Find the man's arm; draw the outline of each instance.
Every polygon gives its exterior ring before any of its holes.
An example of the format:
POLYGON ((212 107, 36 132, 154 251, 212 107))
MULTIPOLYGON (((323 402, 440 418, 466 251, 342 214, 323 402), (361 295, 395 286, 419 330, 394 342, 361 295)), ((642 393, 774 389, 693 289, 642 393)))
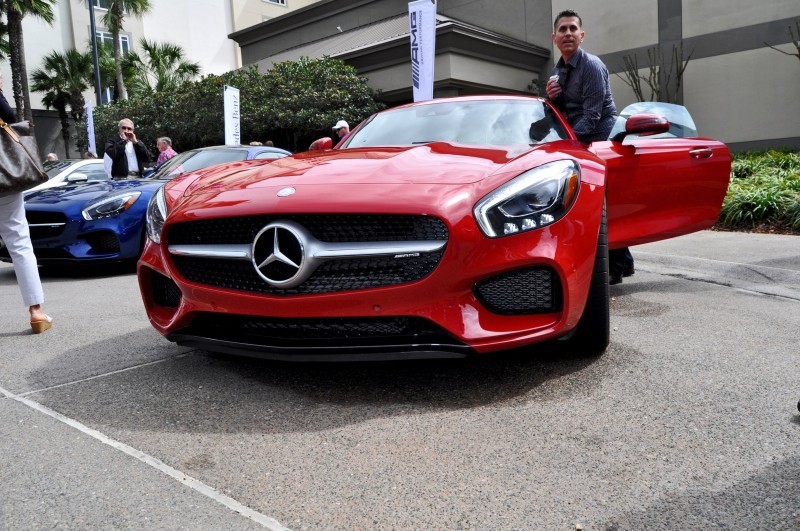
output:
POLYGON ((603 64, 591 61, 586 64, 583 74, 582 90, 583 112, 581 118, 574 124, 573 129, 576 135, 580 138, 590 137, 596 134, 602 113, 603 107, 606 97, 606 88, 608 85, 608 73, 603 64))
POLYGON ((114 139, 112 138, 106 142, 105 147, 105 154, 109 156, 112 160, 116 160, 120 152, 124 153, 124 141, 120 138, 114 139))
POLYGON ((145 163, 149 163, 151 159, 150 158, 150 154, 143 142, 138 140, 133 144, 138 159, 145 163))

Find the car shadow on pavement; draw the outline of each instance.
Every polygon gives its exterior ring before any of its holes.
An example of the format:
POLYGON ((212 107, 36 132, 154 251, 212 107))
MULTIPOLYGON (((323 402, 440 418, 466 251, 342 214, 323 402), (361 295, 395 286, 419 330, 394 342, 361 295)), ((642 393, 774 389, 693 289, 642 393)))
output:
MULTIPOLYGON (((358 363, 282 363, 193 351, 129 370, 115 372, 87 380, 72 376, 77 383, 34 393, 30 397, 96 429, 192 432, 248 432, 271 433, 316 431, 382 417, 553 400, 588 393, 603 381, 603 358, 589 358, 566 354, 546 346, 540 352, 497 354, 477 359, 358 363), (589 377, 573 375, 586 370, 598 372, 589 377), (558 386, 547 386, 551 380, 560 380, 558 386)), ((74 364, 77 357, 120 347, 115 340, 88 345, 74 352, 66 352, 29 376, 29 383, 42 384, 74 364)), ((166 358, 170 348, 181 348, 163 344, 152 357, 166 358)), ((143 339, 127 338, 128 343, 143 343, 143 339)))
POLYGON ((800 521, 796 502, 800 497, 800 457, 795 456, 776 461, 756 473, 730 484, 720 479, 718 488, 699 489, 695 488, 682 489, 650 506, 616 517, 597 528, 611 530, 639 529, 645 526, 649 529, 702 529, 707 528, 796 529, 800 521))
POLYGON ((129 262, 119 263, 119 262, 95 264, 77 262, 79 263, 57 264, 41 265, 39 269, 41 280, 51 279, 74 278, 94 278, 109 277, 136 274, 136 262, 129 262))

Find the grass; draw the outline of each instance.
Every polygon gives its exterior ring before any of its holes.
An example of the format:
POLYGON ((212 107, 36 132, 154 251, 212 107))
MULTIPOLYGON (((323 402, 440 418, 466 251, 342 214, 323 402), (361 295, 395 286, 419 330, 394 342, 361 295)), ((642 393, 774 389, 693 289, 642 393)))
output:
POLYGON ((796 234, 800 234, 800 152, 793 150, 770 150, 737 153, 733 154, 731 178, 730 184, 715 228, 723 230, 742 230, 796 234))

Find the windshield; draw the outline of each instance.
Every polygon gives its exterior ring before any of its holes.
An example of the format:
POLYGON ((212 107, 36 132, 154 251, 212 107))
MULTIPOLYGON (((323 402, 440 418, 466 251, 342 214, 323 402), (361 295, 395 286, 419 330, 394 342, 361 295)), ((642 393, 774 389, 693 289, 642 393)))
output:
POLYGON ((542 143, 569 138, 549 106, 537 99, 523 100, 499 99, 486 100, 456 101, 445 99, 422 105, 386 111, 375 115, 347 139, 343 147, 347 148, 420 144, 438 141, 476 145, 509 145, 542 143))
POLYGON ((61 160, 55 161, 46 161, 43 165, 45 172, 48 176, 48 178, 54 177, 63 171, 63 170, 72 165, 75 164, 75 161, 61 160))
POLYGON ((247 158, 247 150, 238 148, 221 148, 217 149, 213 149, 190 151, 179 154, 166 162, 153 176, 153 178, 160 179, 167 179, 175 177, 183 173, 195 171, 214 165, 229 162, 244 160, 247 158))

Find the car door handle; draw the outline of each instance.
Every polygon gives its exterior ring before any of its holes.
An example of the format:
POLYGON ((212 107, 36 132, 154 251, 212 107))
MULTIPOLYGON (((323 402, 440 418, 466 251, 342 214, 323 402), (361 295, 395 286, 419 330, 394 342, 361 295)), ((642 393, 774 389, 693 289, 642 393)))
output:
POLYGON ((697 159, 710 158, 713 154, 713 150, 708 147, 703 147, 701 148, 696 148, 689 151, 690 157, 697 159))

